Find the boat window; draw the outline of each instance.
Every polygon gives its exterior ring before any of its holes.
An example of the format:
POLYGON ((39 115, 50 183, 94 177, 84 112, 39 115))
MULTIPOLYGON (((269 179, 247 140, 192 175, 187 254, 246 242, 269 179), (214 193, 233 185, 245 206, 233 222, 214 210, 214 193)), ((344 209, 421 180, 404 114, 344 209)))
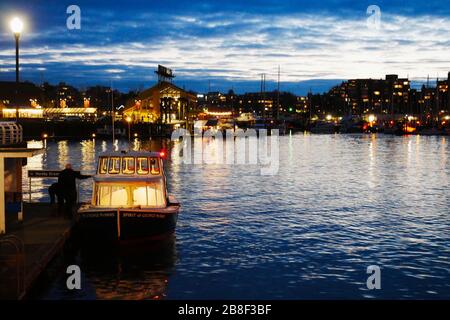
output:
POLYGON ((98 198, 97 202, 99 206, 127 206, 129 201, 128 200, 128 192, 126 188, 121 186, 112 186, 106 185, 108 186, 100 186, 98 190, 98 198))
POLYGON ((98 195, 97 204, 100 206, 109 206, 110 204, 111 199, 110 186, 102 186, 98 188, 98 195))
POLYGON ((109 160, 109 173, 112 174, 116 174, 120 173, 120 158, 118 157, 111 157, 109 160))
POLYGON ((133 205, 142 205, 146 206, 147 204, 147 198, 148 196, 147 191, 147 187, 145 186, 141 186, 143 187, 138 187, 134 188, 133 193, 133 205))
POLYGON ((107 172, 108 162, 108 158, 106 157, 100 157, 99 161, 99 165, 98 172, 100 174, 106 174, 107 172))
POLYGON ((111 186, 111 206, 120 206, 127 205, 129 201, 128 200, 128 190, 122 186, 111 186))
POLYGON ((125 174, 134 174, 135 170, 135 158, 133 157, 123 157, 122 160, 122 172, 125 174))
POLYGON ((151 183, 144 186, 132 187, 133 195, 133 205, 136 206, 138 205, 142 206, 157 207, 161 207, 165 205, 162 188, 162 182, 161 181, 157 182, 151 183))
POLYGON ((160 169, 159 162, 158 158, 150 158, 151 174, 154 175, 159 175, 160 173, 160 169))
POLYGON ((137 173, 141 175, 145 175, 149 173, 149 162, 148 158, 144 157, 138 157, 137 160, 137 173))
POLYGON ((163 196, 162 181, 161 181, 149 186, 147 186, 148 197, 147 202, 147 206, 153 206, 157 207, 165 205, 165 201, 163 196))
POLYGON ((164 196, 162 180, 144 185, 134 186, 112 185, 104 185, 98 187, 97 204, 98 206, 109 207, 129 207, 133 206, 156 207, 163 207, 166 205, 164 196))

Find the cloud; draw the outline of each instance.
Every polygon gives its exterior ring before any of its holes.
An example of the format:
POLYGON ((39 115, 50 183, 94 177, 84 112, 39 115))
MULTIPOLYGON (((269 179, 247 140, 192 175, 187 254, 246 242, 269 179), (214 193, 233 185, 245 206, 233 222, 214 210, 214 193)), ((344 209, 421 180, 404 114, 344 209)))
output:
MULTIPOLYGON (((171 10, 161 3, 153 11, 125 8, 121 10, 116 5, 103 9, 99 6, 82 9, 82 29, 73 31, 65 29, 64 24, 53 24, 43 29, 37 29, 23 37, 21 57, 24 79, 36 79, 45 78, 52 81, 76 82, 82 85, 108 82, 113 76, 122 88, 151 85, 155 78, 153 72, 157 64, 164 64, 174 69, 179 83, 193 84, 193 89, 204 88, 209 79, 240 91, 239 86, 245 87, 244 82, 257 83, 261 73, 266 73, 268 81, 276 81, 278 65, 282 66, 282 82, 291 84, 313 79, 334 80, 363 77, 381 78, 388 73, 397 73, 403 76, 422 77, 428 74, 446 76, 449 69, 448 51, 450 46, 450 21, 443 10, 440 15, 417 14, 417 10, 402 10, 399 1, 393 1, 386 13, 382 11, 381 30, 368 29, 364 2, 356 8, 348 2, 326 1, 326 6, 307 7, 302 11, 291 2, 289 6, 273 1, 247 1, 245 10, 233 11, 240 6, 236 1, 224 2, 221 8, 216 1, 206 5, 194 0, 188 10, 181 10, 178 3, 171 10), (396 10, 403 13, 391 13, 396 10)), ((4 31, 0 45, 0 79, 11 77, 14 64, 12 42, 4 40, 10 36, 4 31)), ((424 8, 424 12, 437 4, 433 0, 424 8)), ((64 22, 64 16, 57 21, 64 22)))

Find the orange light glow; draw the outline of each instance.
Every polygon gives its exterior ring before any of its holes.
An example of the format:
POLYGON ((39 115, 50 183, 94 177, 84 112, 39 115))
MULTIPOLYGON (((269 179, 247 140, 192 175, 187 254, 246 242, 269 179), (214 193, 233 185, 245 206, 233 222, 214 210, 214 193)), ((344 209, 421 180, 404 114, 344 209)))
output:
POLYGON ((412 133, 416 131, 416 128, 408 126, 407 127, 406 125, 405 130, 407 133, 412 133))

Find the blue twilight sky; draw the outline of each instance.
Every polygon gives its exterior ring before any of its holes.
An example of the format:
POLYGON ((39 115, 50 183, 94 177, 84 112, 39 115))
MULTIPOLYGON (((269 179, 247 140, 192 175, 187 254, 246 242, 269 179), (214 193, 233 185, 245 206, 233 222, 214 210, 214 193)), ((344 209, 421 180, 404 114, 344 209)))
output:
POLYGON ((233 88, 236 92, 259 91, 260 73, 266 73, 266 90, 276 89, 278 64, 281 69, 281 89, 303 94, 310 88, 316 92, 324 91, 342 79, 363 77, 380 78, 389 72, 421 81, 427 78, 446 77, 450 69, 450 6, 443 0, 392 0, 350 1, 324 0, 318 1, 238 0, 205 1, 145 0, 112 1, 58 0, 0 0, 0 80, 13 80, 15 67, 13 38, 9 28, 9 20, 16 14, 25 20, 26 27, 21 38, 21 75, 24 80, 57 82, 64 81, 82 88, 94 84, 109 85, 112 80, 114 86, 123 90, 145 88, 155 83, 154 69, 159 63, 174 69, 178 85, 201 92, 210 89, 223 91, 233 88), (70 30, 66 28, 67 7, 74 4, 81 8, 81 30, 70 30), (375 28, 373 22, 368 24, 367 7, 377 5, 381 9, 380 28, 375 28))

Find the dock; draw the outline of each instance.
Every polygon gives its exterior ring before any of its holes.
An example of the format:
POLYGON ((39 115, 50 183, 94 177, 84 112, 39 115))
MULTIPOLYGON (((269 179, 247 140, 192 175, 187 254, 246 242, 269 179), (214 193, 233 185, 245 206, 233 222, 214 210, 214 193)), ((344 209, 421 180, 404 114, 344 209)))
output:
POLYGON ((57 205, 52 205, 48 203, 23 203, 23 222, 19 221, 16 215, 7 215, 6 219, 7 231, 7 235, 0 235, 0 300, 8 299, 11 300, 20 300, 24 298, 30 290, 35 282, 48 265, 53 258, 60 253, 71 234, 74 221, 56 215, 57 211, 57 205))

